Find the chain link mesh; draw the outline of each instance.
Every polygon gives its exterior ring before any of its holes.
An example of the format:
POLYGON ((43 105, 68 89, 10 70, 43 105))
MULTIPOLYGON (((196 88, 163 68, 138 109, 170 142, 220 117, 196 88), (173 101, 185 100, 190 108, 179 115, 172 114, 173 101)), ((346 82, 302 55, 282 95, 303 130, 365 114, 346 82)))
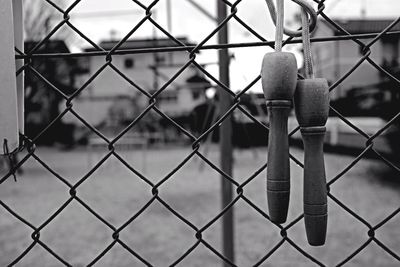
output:
MULTIPOLYGON (((115 246, 120 245, 135 258, 147 266, 154 266, 125 242, 120 235, 122 231, 144 213, 153 203, 158 202, 170 211, 172 215, 192 229, 194 235, 193 244, 180 257, 175 259, 171 266, 178 265, 201 244, 227 264, 233 266, 237 266, 223 256, 220 251, 203 238, 203 233, 219 220, 225 213, 239 202, 247 203, 248 208, 253 210, 269 221, 269 215, 246 196, 245 188, 255 177, 267 168, 266 163, 242 183, 238 183, 234 178, 226 174, 200 151, 201 142, 225 120, 234 110, 239 110, 255 123, 264 128, 267 136, 268 126, 256 119, 241 103, 241 96, 250 90, 262 78, 258 75, 244 88, 236 94, 223 84, 196 61, 196 53, 202 50, 210 50, 246 47, 266 46, 273 47, 274 42, 267 40, 237 16, 243 0, 232 1, 222 0, 230 10, 228 16, 200 42, 193 46, 186 45, 172 35, 153 18, 153 9, 162 1, 156 0, 147 5, 138 0, 132 0, 132 4, 143 10, 143 18, 108 52, 91 40, 70 22, 70 13, 82 0, 75 1, 65 10, 50 0, 45 0, 63 15, 63 19, 35 46, 30 50, 25 52, 16 50, 16 58, 26 59, 24 66, 17 71, 17 75, 27 70, 48 85, 49 90, 53 90, 66 101, 65 109, 39 134, 31 139, 21 134, 23 145, 22 149, 27 152, 0 181, 0 186, 16 172, 29 159, 33 159, 45 168, 60 182, 69 188, 69 198, 40 225, 34 225, 0 199, 1 207, 32 230, 32 242, 8 266, 16 265, 36 246, 40 246, 65 266, 73 266, 41 239, 41 232, 50 224, 74 201, 78 203, 89 213, 93 214, 98 220, 112 231, 112 241, 86 266, 93 266, 115 246), (117 142, 147 114, 152 111, 156 112, 191 141, 192 151, 169 173, 157 183, 153 182, 123 158, 116 147, 117 142), (233 201, 201 228, 197 227, 189 220, 172 208, 160 195, 163 185, 194 156, 198 157, 232 184, 236 191, 233 201), (157 98, 188 66, 193 66, 230 95, 233 102, 232 107, 198 137, 194 135, 156 106, 157 98), (106 67, 112 69, 148 99, 148 104, 141 114, 114 138, 110 139, 79 115, 74 109, 74 101, 106 67), (108 151, 96 165, 76 183, 72 184, 60 175, 37 155, 35 143, 48 129, 63 118, 68 112, 79 120, 94 134, 108 144, 108 151), (151 191, 152 197, 138 212, 121 225, 114 225, 84 202, 77 194, 81 185, 112 156, 116 158, 140 179, 146 183, 151 191), (113 63, 113 56, 120 54, 161 53, 173 51, 186 51, 188 58, 185 64, 165 83, 154 93, 150 94, 121 72, 113 63), (47 58, 90 57, 90 56, 104 56, 104 63, 81 87, 71 94, 67 95, 44 77, 32 66, 32 59, 47 58), (63 25, 68 27, 94 47, 95 52, 41 54, 37 52, 63 25), (148 49, 131 49, 123 51, 119 49, 145 22, 149 22, 177 45, 172 47, 159 47, 148 49), (236 21, 255 36, 258 42, 220 44, 216 45, 207 45, 208 41, 225 25, 232 21, 236 21)), ((353 161, 334 177, 328 177, 328 197, 367 229, 368 240, 337 263, 337 267, 344 265, 374 242, 389 255, 400 262, 400 256, 376 237, 375 233, 400 212, 400 207, 376 224, 370 223, 345 204, 330 191, 331 186, 343 177, 368 153, 372 152, 386 164, 397 172, 400 171, 398 167, 374 148, 374 140, 399 119, 400 112, 388 121, 384 127, 371 136, 351 122, 335 108, 331 106, 331 111, 337 115, 340 119, 365 139, 365 148, 353 161)), ((400 81, 371 58, 371 47, 385 34, 399 34, 391 30, 400 20, 396 19, 380 33, 352 35, 324 13, 324 0, 314 0, 318 5, 318 15, 336 28, 340 35, 321 38, 311 38, 311 42, 350 40, 359 46, 362 51, 362 56, 347 73, 329 87, 332 92, 364 62, 366 62, 400 86, 400 81), (373 38, 365 45, 360 39, 373 38)), ((261 258, 251 264, 258 266, 266 263, 283 244, 288 244, 313 263, 320 266, 327 265, 307 252, 290 237, 287 231, 304 219, 302 214, 285 225, 273 225, 282 237, 278 243, 261 258)), ((300 43, 300 39, 288 38, 283 44, 300 43)), ((302 168, 302 163, 294 155, 290 155, 291 160, 302 168)), ((292 136, 299 130, 298 126, 288 136, 292 136)))

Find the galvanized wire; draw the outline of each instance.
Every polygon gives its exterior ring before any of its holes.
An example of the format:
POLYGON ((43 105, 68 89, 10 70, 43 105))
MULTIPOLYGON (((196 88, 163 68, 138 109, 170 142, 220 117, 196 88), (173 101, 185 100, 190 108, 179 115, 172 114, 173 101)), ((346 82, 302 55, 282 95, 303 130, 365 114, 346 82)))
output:
MULTIPOLYGON (((241 102, 241 96, 250 90, 261 79, 258 74, 241 92, 235 93, 210 73, 196 61, 196 53, 202 50, 212 50, 245 47, 274 46, 274 41, 268 41, 260 34, 237 15, 242 0, 238 0, 233 3, 223 0, 230 11, 227 17, 200 42, 193 46, 187 46, 162 27, 152 16, 153 10, 160 1, 154 0, 147 6, 138 0, 131 1, 145 13, 141 19, 111 50, 104 50, 74 26, 70 19, 70 12, 83 0, 76 0, 65 10, 51 0, 45 1, 63 15, 62 19, 48 34, 29 51, 20 51, 16 49, 16 58, 26 59, 24 66, 17 70, 17 74, 28 71, 66 101, 64 110, 56 117, 36 136, 31 139, 21 134, 21 150, 25 151, 26 155, 12 164, 13 168, 0 180, 0 186, 30 159, 34 160, 55 177, 69 191, 69 198, 40 225, 34 225, 0 199, 0 206, 13 217, 32 230, 31 243, 14 259, 10 262, 9 266, 17 265, 34 247, 39 246, 44 249, 64 266, 73 266, 41 239, 41 232, 47 227, 73 202, 78 203, 111 231, 112 241, 94 258, 86 266, 93 266, 118 244, 131 255, 146 266, 154 265, 125 242, 120 234, 127 227, 140 217, 155 201, 163 206, 175 217, 193 231, 193 244, 179 257, 170 266, 177 266, 201 244, 227 264, 232 266, 236 266, 204 238, 203 233, 218 221, 222 216, 239 202, 246 203, 248 207, 263 217, 266 222, 271 222, 268 214, 247 197, 245 191, 246 186, 268 167, 266 163, 240 183, 223 171, 200 151, 201 144, 211 132, 218 129, 220 124, 237 109, 255 123, 265 129, 266 136, 269 127, 250 114, 241 102), (167 121, 191 142, 192 151, 156 184, 134 167, 121 156, 116 146, 119 140, 151 111, 155 112, 167 121), (172 207, 160 196, 161 187, 195 155, 219 174, 235 188, 236 192, 234 199, 215 216, 211 218, 202 227, 198 227, 172 207), (195 67, 222 90, 228 93, 232 99, 232 106, 207 129, 197 137, 157 107, 158 96, 191 65, 195 67), (107 66, 149 100, 148 104, 139 116, 135 119, 113 139, 107 137, 76 112, 73 105, 75 100, 107 66), (89 130, 107 144, 108 151, 93 168, 74 184, 64 178, 36 153, 36 141, 68 113, 72 114, 89 130), (110 157, 114 157, 148 186, 152 196, 139 210, 121 225, 115 225, 105 218, 77 195, 81 185, 93 175, 110 157), (153 53, 164 53, 174 51, 186 51, 188 56, 187 62, 166 82, 153 93, 148 92, 133 81, 113 64, 112 60, 114 55, 153 53), (79 88, 71 95, 66 94, 36 70, 32 63, 34 58, 56 58, 87 57, 104 56, 104 64, 79 88), (95 52, 39 54, 39 50, 63 26, 68 27, 94 47, 95 52), (149 22, 174 42, 177 46, 143 49, 129 49, 125 50, 119 49, 145 22, 149 22), (206 43, 230 21, 236 21, 256 37, 260 42, 231 43, 212 45, 206 43)), ((400 213, 400 207, 374 225, 350 208, 330 191, 331 186, 341 179, 368 153, 372 153, 399 174, 400 168, 373 148, 375 139, 396 122, 400 116, 400 112, 395 115, 376 134, 370 135, 352 123, 335 108, 331 106, 331 112, 365 139, 365 148, 354 160, 335 176, 329 178, 327 183, 328 197, 341 208, 366 228, 367 240, 356 249, 350 252, 340 261, 335 264, 342 267, 372 243, 378 246, 390 256, 399 261, 400 257, 395 251, 376 237, 376 233, 386 224, 400 213)), ((318 38, 311 38, 310 42, 320 42, 346 40, 351 40, 362 49, 363 55, 342 77, 330 86, 331 92, 363 63, 367 62, 378 71, 400 86, 400 81, 371 58, 371 48, 383 35, 400 34, 390 30, 400 21, 400 17, 379 33, 352 35, 324 13, 325 0, 313 1, 319 5, 316 13, 340 32, 340 35, 318 38), (359 40, 374 38, 366 44, 359 40)), ((270 261, 271 256, 286 243, 296 250, 312 263, 321 266, 327 266, 324 262, 307 252, 290 237, 289 230, 302 221, 304 215, 300 213, 295 219, 285 225, 271 224, 282 237, 275 245, 260 258, 253 262, 252 266, 259 266, 270 261)), ((282 44, 299 43, 303 40, 289 37, 282 44)), ((303 168, 302 162, 290 154, 291 161, 303 168)), ((299 130, 298 126, 289 134, 290 138, 299 130)))

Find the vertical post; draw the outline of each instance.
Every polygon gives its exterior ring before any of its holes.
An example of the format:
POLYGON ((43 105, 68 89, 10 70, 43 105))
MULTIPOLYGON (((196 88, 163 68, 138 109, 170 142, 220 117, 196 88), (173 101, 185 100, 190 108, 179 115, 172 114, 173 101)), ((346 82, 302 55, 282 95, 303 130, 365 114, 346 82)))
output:
POLYGON ((169 33, 172 33, 172 15, 171 0, 167 0, 166 2, 167 16, 167 28, 169 33))
MULTIPOLYGON (((12 0, 13 7, 13 11, 14 33, 14 43, 16 48, 23 52, 24 50, 24 37, 23 14, 23 5, 22 0, 12 0)), ((23 134, 24 132, 24 71, 17 76, 17 98, 18 114, 19 132, 23 134)), ((16 70, 20 69, 24 64, 24 59, 20 59, 16 61, 16 70)))
MULTIPOLYGON (((14 44, 14 34, 12 2, 7 0, 0 0, 0 49, 0 65, 1 69, 0 74, 0 83, 1 87, 0 94, 0 142, 1 146, 6 145, 10 152, 16 149, 19 145, 18 124, 17 90, 15 72, 16 68, 14 44)), ((5 151, 1 150, 0 154, 7 152, 5 151)))
MULTIPOLYGON (((167 28, 169 33, 172 34, 172 13, 171 0, 167 0, 166 2, 167 16, 167 28)), ((169 64, 172 65, 173 63, 173 53, 171 52, 168 53, 169 60, 169 64)))
MULTIPOLYGON (((153 81, 153 88, 154 92, 158 90, 159 85, 158 74, 158 53, 154 52, 153 55, 154 64, 152 67, 154 80, 153 81)), ((154 25, 153 27, 152 30, 153 41, 152 39, 153 45, 155 47, 159 46, 158 45, 157 29, 154 25)), ((153 19, 156 20, 157 20, 157 10, 153 10, 153 19)))
MULTIPOLYGON (((233 156, 232 137, 232 116, 228 116, 221 124, 219 137, 220 139, 220 164, 223 171, 229 175, 232 175, 233 156)), ((233 207, 227 211, 222 218, 223 255, 232 262, 234 262, 234 232, 233 207)), ((219 52, 219 78, 220 82, 229 87, 229 55, 227 49, 221 49, 219 52)), ((232 184, 228 180, 221 176, 222 184, 221 183, 222 193, 222 208, 226 207, 231 202, 233 198, 232 184)), ((220 114, 224 114, 230 107, 232 103, 231 96, 222 89, 220 87, 219 94, 219 106, 220 114)), ((217 23, 219 24, 227 17, 227 5, 222 1, 217 1, 217 23)), ((218 31, 218 44, 228 43, 228 26, 226 25, 218 31)), ((229 266, 226 263, 225 266, 229 266)))
MULTIPOLYGON (((336 41, 334 44, 334 48, 335 54, 333 61, 334 60, 334 76, 335 81, 339 80, 340 78, 341 73, 340 68, 340 41, 336 41)), ((333 94, 333 99, 337 100, 337 99, 341 97, 341 84, 339 84, 336 89, 332 92, 333 94)))

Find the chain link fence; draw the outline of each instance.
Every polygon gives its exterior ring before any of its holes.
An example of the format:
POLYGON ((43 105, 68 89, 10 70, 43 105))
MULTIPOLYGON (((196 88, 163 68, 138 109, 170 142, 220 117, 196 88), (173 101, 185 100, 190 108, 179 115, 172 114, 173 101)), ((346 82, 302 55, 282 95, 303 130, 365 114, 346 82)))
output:
MULTIPOLYGON (((26 219, 0 198, 0 206, 11 215, 32 230, 31 244, 20 252, 19 256, 10 262, 8 266, 14 266, 27 256, 34 247, 40 246, 55 258, 61 265, 73 266, 41 238, 42 231, 54 222, 72 202, 78 203, 112 231, 112 240, 87 266, 94 266, 115 246, 120 246, 145 266, 154 266, 151 262, 124 241, 120 233, 144 214, 153 203, 157 202, 169 210, 170 214, 193 230, 193 243, 180 257, 176 258, 170 266, 178 265, 201 245, 205 247, 228 266, 237 266, 234 262, 206 240, 203 234, 239 203, 245 203, 248 209, 252 209, 268 222, 269 215, 246 195, 246 186, 267 169, 266 164, 254 171, 245 181, 240 183, 214 163, 200 149, 203 141, 237 110, 244 114, 252 121, 265 130, 265 136, 268 136, 268 125, 258 120, 241 104, 241 97, 253 87, 262 78, 258 76, 236 94, 225 84, 205 69, 196 59, 197 53, 204 50, 223 50, 244 47, 273 47, 274 42, 267 40, 238 16, 243 0, 234 1, 220 0, 229 11, 227 16, 200 42, 195 45, 187 45, 172 35, 153 18, 153 11, 161 1, 156 0, 146 5, 138 0, 132 0, 132 6, 142 9, 143 15, 140 21, 110 50, 105 50, 89 38, 70 22, 70 13, 82 0, 75 1, 65 10, 50 0, 45 1, 63 15, 63 19, 51 30, 47 36, 28 51, 20 51, 16 48, 16 58, 25 60, 23 67, 17 71, 17 76, 24 72, 29 72, 48 85, 48 90, 52 90, 65 100, 66 106, 59 115, 37 135, 31 139, 21 133, 22 146, 19 150, 27 152, 23 157, 11 164, 12 168, 0 181, 0 186, 18 172, 28 160, 34 160, 45 168, 61 183, 69 188, 69 198, 40 225, 35 225, 26 219), (159 114, 191 142, 192 151, 181 161, 176 163, 176 167, 157 183, 152 182, 146 175, 136 169, 120 155, 117 145, 119 140, 139 123, 144 116, 151 111, 159 114), (193 157, 197 157, 221 175, 234 189, 233 199, 214 217, 200 228, 169 205, 160 195, 164 185, 193 157), (157 99, 188 66, 194 66, 210 80, 218 86, 218 90, 226 92, 230 96, 231 106, 212 125, 198 136, 194 135, 160 109, 157 105, 157 99), (148 100, 148 106, 135 118, 115 138, 110 139, 92 125, 74 109, 74 100, 107 68, 112 69, 148 100), (108 152, 95 165, 91 170, 75 183, 70 183, 36 154, 36 141, 52 127, 56 125, 66 114, 72 115, 108 146, 108 152), (145 183, 151 191, 152 197, 138 212, 121 225, 114 225, 77 195, 82 184, 92 177, 93 173, 103 165, 111 157, 115 157, 135 175, 145 183), (166 53, 176 51, 187 51, 187 61, 171 78, 151 94, 137 84, 116 67, 113 61, 114 56, 123 54, 166 53), (66 94, 37 71, 32 63, 33 60, 54 58, 75 58, 93 56, 104 56, 104 64, 79 88, 71 94, 66 94), (91 52, 39 54, 38 50, 62 27, 68 27, 94 47, 95 51, 91 52), (169 38, 175 45, 168 47, 158 47, 147 49, 137 49, 121 50, 121 46, 146 22, 150 23, 169 38), (207 44, 224 26, 233 21, 240 24, 259 40, 255 42, 207 44)), ((328 177, 327 189, 330 203, 335 203, 366 228, 367 240, 354 250, 349 252, 336 266, 343 266, 372 244, 379 246, 388 255, 400 262, 399 254, 376 237, 376 232, 400 213, 400 207, 376 224, 372 224, 344 203, 330 190, 331 186, 344 177, 365 155, 373 153, 388 166, 398 173, 400 169, 374 147, 374 141, 398 120, 400 112, 388 120, 385 126, 372 135, 366 133, 341 114, 341 110, 331 106, 331 111, 365 140, 365 147, 350 164, 334 177, 328 177)), ((396 19, 382 31, 377 33, 352 35, 324 13, 326 0, 314 0, 318 8, 318 15, 335 28, 340 34, 334 36, 311 38, 312 43, 345 40, 356 43, 362 52, 361 58, 339 79, 329 86, 332 92, 363 63, 367 62, 378 71, 400 86, 400 81, 371 58, 371 47, 384 36, 400 34, 393 30, 400 20, 396 19), (366 43, 360 40, 373 38, 366 43)), ((309 260, 310 265, 327 266, 324 262, 308 252, 291 238, 289 231, 303 220, 303 214, 282 226, 269 223, 281 236, 280 240, 260 258, 251 263, 252 267, 273 263, 272 256, 285 244, 296 250, 309 260)), ((301 43, 300 39, 288 38, 283 44, 301 43)), ((302 168, 302 162, 293 155, 289 155, 292 161, 302 168)), ((288 136, 292 136, 300 130, 298 126, 288 136)))

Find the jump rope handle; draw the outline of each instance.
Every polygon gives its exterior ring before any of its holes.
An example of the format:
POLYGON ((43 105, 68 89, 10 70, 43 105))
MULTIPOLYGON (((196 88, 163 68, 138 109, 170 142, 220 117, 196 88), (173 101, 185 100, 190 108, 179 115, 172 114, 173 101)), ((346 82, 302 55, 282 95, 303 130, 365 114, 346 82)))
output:
POLYGON ((286 220, 289 206, 290 186, 289 149, 288 144, 288 118, 292 105, 292 100, 296 86, 297 78, 297 65, 295 56, 291 53, 283 52, 272 52, 265 55, 263 60, 261 73, 262 79, 262 85, 267 105, 269 120, 268 156, 267 171, 267 195, 270 220, 276 223, 284 223, 286 220))
MULTIPOLYGON (((292 54, 280 52, 282 47, 282 37, 284 29, 283 22, 283 6, 284 0, 277 0, 278 9, 276 15, 271 0, 267 0, 272 18, 277 25, 275 47, 278 52, 266 54, 263 61, 262 72, 262 83, 267 105, 270 125, 267 174, 267 189, 269 213, 271 221, 278 223, 282 223, 286 221, 288 211, 290 190, 290 177, 287 121, 291 106, 291 100, 294 94, 296 116, 299 123, 304 145, 304 214, 307 238, 310 245, 319 246, 325 243, 327 228, 327 201, 326 182, 323 149, 324 138, 326 130, 325 125, 328 118, 329 108, 329 88, 326 79, 315 79, 312 64, 312 57, 310 45, 310 33, 315 28, 316 12, 302 0, 294 1, 302 6, 302 29, 301 34, 303 42, 306 79, 297 82, 297 66, 295 58, 292 54)), ((284 32, 290 35, 299 37, 299 32, 284 32)))
POLYGON ((327 195, 323 148, 324 138, 326 130, 325 124, 328 118, 329 108, 329 88, 326 79, 317 78, 319 79, 307 79, 298 81, 294 99, 295 110, 297 119, 299 123, 304 146, 304 216, 306 233, 309 244, 315 246, 320 246, 325 243, 327 228, 327 195))

